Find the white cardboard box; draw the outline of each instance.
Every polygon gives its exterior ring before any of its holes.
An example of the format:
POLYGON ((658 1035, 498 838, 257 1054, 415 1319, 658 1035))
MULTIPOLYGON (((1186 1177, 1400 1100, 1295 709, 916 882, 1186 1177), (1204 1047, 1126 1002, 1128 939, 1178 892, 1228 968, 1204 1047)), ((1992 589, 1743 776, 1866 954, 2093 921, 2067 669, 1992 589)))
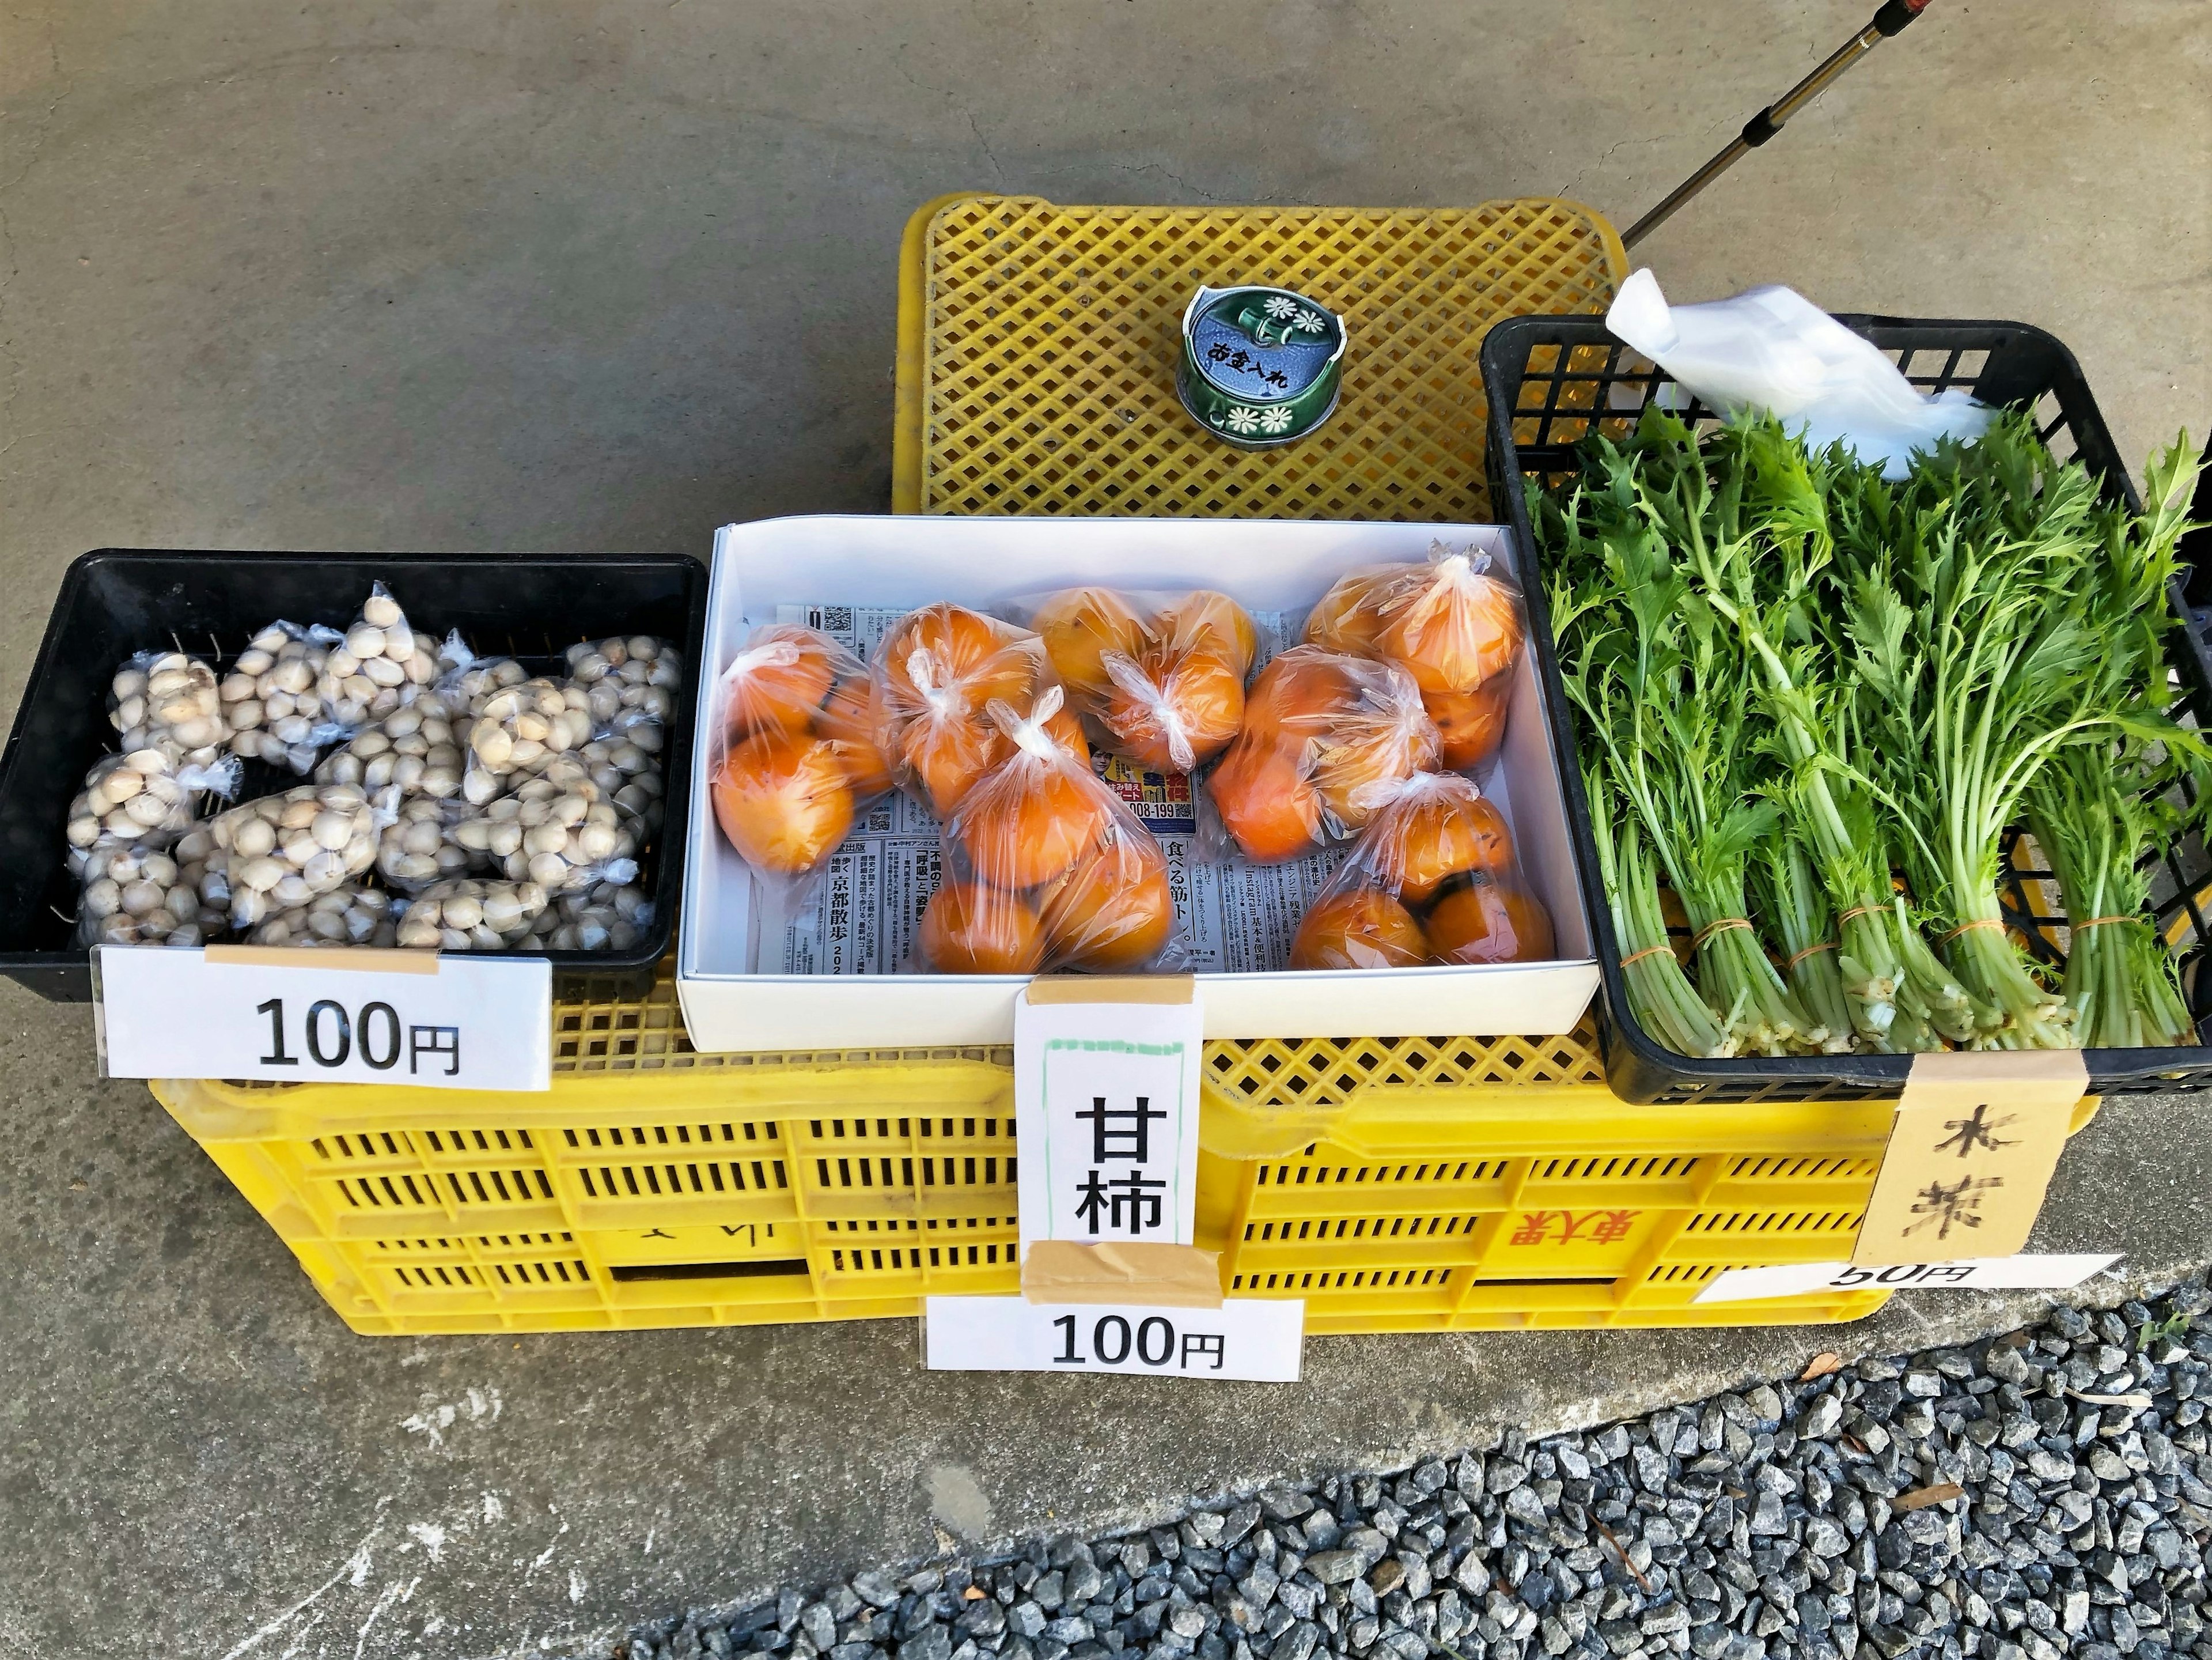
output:
MULTIPOLYGON (((1478 544, 1512 564, 1510 532, 1499 526, 1298 521, 822 515, 726 526, 716 532, 695 754, 708 754, 713 683, 756 623, 775 619, 779 606, 833 603, 912 608, 944 599, 988 610, 1018 595, 1092 581, 1136 590, 1218 587, 1258 611, 1309 608, 1346 569, 1425 558, 1432 539, 1478 544)), ((1498 775, 1489 784, 1514 824, 1522 869, 1552 911, 1560 958, 1551 963, 1376 970, 1205 974, 1199 979, 1209 1038, 1567 1032, 1580 1018, 1599 983, 1531 655, 1523 653, 1498 775)), ((691 1042, 703 1051, 757 1051, 1011 1043, 1018 976, 800 976, 758 972, 760 944, 751 874, 715 827, 704 768, 695 769, 678 972, 680 1002, 691 1042)))

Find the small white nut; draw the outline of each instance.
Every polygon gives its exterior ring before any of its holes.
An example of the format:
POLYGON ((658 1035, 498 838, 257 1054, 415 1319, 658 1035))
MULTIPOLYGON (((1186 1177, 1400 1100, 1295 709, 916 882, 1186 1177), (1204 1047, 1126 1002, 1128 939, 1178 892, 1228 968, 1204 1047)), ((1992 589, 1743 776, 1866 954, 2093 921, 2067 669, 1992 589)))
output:
POLYGON ((149 791, 136 795, 123 806, 123 813, 132 822, 143 828, 152 828, 159 825, 168 813, 170 805, 149 791))
POLYGON ((234 879, 249 891, 258 894, 269 894, 290 873, 282 862, 272 857, 249 857, 242 866, 234 867, 234 879))

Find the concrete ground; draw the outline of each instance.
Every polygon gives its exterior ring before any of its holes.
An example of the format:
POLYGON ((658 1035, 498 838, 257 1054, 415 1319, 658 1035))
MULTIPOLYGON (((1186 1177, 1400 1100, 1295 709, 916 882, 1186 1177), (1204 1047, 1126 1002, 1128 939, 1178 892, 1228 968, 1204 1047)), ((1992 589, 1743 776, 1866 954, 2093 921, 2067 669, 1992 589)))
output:
MULTIPOLYGON (((1085 201, 1439 203, 1559 192, 1630 219, 1864 17, 1872 0, 1223 3, 736 6, 708 0, 14 1, 0 20, 0 697, 12 705, 63 566, 90 546, 696 551, 723 520, 887 503, 895 247, 914 204, 977 185, 1085 201)), ((11 1655, 476 1656, 580 1648, 625 1620, 964 1539, 1162 1514, 1178 1496, 1477 1443, 1510 1422, 1556 1427, 1796 1368, 1814 1347, 1893 1349, 2006 1324, 2030 1301, 1923 1300, 1844 1331, 1317 1340, 1297 1391, 920 1374, 910 1323, 552 1339, 370 1342, 346 1334, 266 1230, 141 1089, 94 1079, 88 1017, 0 989, 0 1642, 11 1655)), ((2074 346, 2129 456, 2212 417, 2212 16, 2198 0, 2116 0, 2098 9, 1941 4, 1642 250, 1678 298, 1782 279, 1835 308, 2028 319, 2074 346)), ((2212 1256, 2212 1152, 2194 1110, 2149 1100, 2112 1104, 2069 1156, 2039 1243, 2130 1250, 2144 1283, 2212 1256)))

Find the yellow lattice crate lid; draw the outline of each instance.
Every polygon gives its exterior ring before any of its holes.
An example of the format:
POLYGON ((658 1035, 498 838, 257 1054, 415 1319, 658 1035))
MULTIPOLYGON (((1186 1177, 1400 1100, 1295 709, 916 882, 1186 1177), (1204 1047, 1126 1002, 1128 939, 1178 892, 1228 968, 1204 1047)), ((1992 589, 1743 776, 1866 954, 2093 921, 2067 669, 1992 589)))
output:
POLYGON ((902 250, 892 507, 897 512, 1316 518, 1484 522, 1492 520, 1482 469, 1486 418, 1478 356, 1490 324, 1511 314, 1602 311, 1628 268, 1619 238, 1602 217, 1575 202, 1528 198, 1459 208, 1060 206, 1036 198, 963 194, 927 204, 910 221, 902 250), (1228 447, 1188 417, 1174 390, 1182 312, 1198 286, 1287 286, 1345 318, 1351 335, 1340 407, 1317 434, 1281 449, 1252 452, 1228 447))

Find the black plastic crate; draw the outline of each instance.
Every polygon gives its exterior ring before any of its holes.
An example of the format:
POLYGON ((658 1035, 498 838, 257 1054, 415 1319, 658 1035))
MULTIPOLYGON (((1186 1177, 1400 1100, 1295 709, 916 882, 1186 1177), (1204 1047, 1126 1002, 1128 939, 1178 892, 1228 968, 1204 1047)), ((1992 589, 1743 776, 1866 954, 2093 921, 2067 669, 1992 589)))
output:
MULTIPOLYGON (((1540 552, 1531 532, 1522 483, 1530 477, 1553 485, 1578 471, 1574 447, 1595 421, 1608 435, 1624 435, 1669 377, 1612 336, 1598 316, 1531 316, 1498 322, 1487 337, 1480 361, 1491 418, 1486 463, 1492 498, 1537 567, 1528 596, 1539 672, 1543 676, 1584 903, 1592 920, 1603 982, 1602 1042, 1610 1089, 1625 1099, 1641 1103, 1885 1099, 1902 1093, 1911 1056, 1868 1055, 1713 1059, 1683 1056, 1657 1043, 1633 1020, 1597 860, 1574 729, 1577 717, 1559 675, 1540 552)), ((2139 508, 2140 501, 2073 356, 2055 337, 2029 325, 2002 321, 1939 321, 1846 314, 1838 319, 1896 360, 1914 385, 1929 392, 1959 386, 1989 404, 2032 404, 2045 439, 2061 457, 2077 456, 2114 496, 2139 508)), ((2201 1040, 2212 1035, 2212 971, 2206 968, 2212 857, 2194 833, 2162 854, 2153 898, 2169 940, 2188 942, 2181 964, 2183 988, 2201 1040)), ((2192 1092, 2212 1089, 2212 1055, 2169 1049, 2087 1049, 2084 1056, 2094 1092, 2192 1092)), ((2064 920, 2047 868, 2014 865, 2021 836, 2008 836, 2002 877, 2008 916, 2045 963, 2063 964, 2052 930, 2064 920)), ((2186 625, 2170 635, 2170 659, 2183 693, 2182 717, 2204 724, 2212 714, 2212 658, 2204 644, 2212 611, 2192 612, 2181 582, 2169 598, 2186 625)), ((1694 403, 1679 411, 1694 422, 1713 415, 1694 403)), ((2208 606, 2212 608, 2212 572, 2199 572, 2208 606)))
MULTIPOLYGON (((690 556, 483 556, 101 550, 82 556, 66 572, 0 765, 0 973, 53 1001, 90 1000, 89 952, 74 940, 77 884, 66 867, 66 812, 91 764, 115 747, 106 699, 114 670, 132 652, 172 648, 214 660, 219 674, 257 630, 276 617, 345 628, 377 580, 386 581, 416 629, 440 636, 457 627, 480 654, 513 654, 534 671, 552 670, 569 644, 615 635, 651 634, 681 643, 685 670, 664 749, 665 824, 640 854, 641 879, 653 893, 654 921, 640 944, 627 952, 549 952, 557 985, 645 989, 672 939, 681 891, 693 728, 692 690, 705 628, 707 569, 690 556)), ((287 769, 253 763, 240 800, 303 782, 287 769)))

